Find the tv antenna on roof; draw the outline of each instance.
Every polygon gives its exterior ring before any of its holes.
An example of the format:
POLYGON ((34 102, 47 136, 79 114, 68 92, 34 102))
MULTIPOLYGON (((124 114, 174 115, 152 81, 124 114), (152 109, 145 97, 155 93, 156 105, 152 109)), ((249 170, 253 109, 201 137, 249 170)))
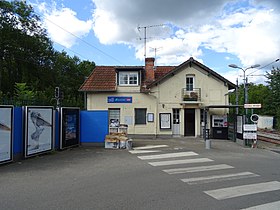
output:
POLYGON ((140 40, 142 40, 143 38, 144 42, 144 58, 146 58, 146 46, 147 42, 146 44, 147 40, 147 28, 158 27, 162 26, 165 24, 161 24, 157 25, 153 25, 143 26, 138 26, 137 28, 140 33, 141 28, 142 29, 144 29, 144 36, 142 39, 140 36, 140 40))
MULTIPOLYGON (((155 62, 157 61, 156 57, 157 55, 157 51, 160 49, 162 49, 162 47, 153 47, 155 48, 151 47, 149 48, 153 50, 154 50, 154 54, 155 62)), ((155 65, 156 67, 156 64, 155 65)))

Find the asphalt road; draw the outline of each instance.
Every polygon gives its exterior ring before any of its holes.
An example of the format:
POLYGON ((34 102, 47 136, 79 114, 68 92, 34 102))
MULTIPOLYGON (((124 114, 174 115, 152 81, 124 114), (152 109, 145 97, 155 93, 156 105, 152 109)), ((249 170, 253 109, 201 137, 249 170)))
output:
POLYGON ((116 150, 85 146, 40 156, 9 164, 0 166, 0 209, 88 209, 228 209, 241 209, 265 204, 269 205, 273 202, 280 202, 280 154, 266 149, 257 149, 245 148, 229 141, 213 141, 211 150, 206 150, 204 142, 198 139, 181 139, 149 140, 133 140, 134 147, 153 145, 165 145, 167 146, 151 149, 142 149, 142 151, 158 150, 154 152, 132 154, 127 150, 116 150), (168 173, 164 170, 174 171, 178 169, 191 170, 198 167, 213 166, 228 166, 228 168, 223 169, 173 174, 168 173), (199 158, 202 162, 194 162, 178 164, 180 160, 191 160, 199 158), (252 192, 241 194, 249 188, 252 192), (231 174, 227 178, 222 175, 231 174), (214 177, 208 180, 204 177, 214 177), (178 157, 171 157, 176 153, 178 157), (261 188, 258 193, 256 187, 261 188))

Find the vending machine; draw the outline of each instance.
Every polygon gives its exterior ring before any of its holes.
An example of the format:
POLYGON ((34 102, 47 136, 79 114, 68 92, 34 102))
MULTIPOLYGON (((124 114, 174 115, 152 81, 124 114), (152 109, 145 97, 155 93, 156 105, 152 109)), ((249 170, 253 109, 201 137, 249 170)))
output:
POLYGON ((212 138, 215 139, 228 139, 228 126, 227 115, 212 115, 212 138))

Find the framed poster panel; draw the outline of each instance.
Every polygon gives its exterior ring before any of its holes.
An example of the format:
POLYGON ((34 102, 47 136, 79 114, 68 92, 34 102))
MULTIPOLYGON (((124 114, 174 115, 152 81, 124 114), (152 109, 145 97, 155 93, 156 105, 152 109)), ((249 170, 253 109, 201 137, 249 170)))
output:
POLYGON ((39 154, 48 152, 53 149, 54 131, 54 120, 53 107, 42 107, 30 106, 26 106, 24 111, 25 127, 25 149, 24 153, 26 157, 34 156, 39 154))
POLYGON ((80 144, 80 109, 78 108, 72 108, 62 107, 60 110, 60 149, 64 149, 68 147, 76 146, 80 144))
POLYGON ((171 129, 171 113, 160 113, 160 129, 171 129))
POLYGON ((154 122, 154 114, 152 113, 148 113, 147 116, 147 121, 150 122, 154 122))
POLYGON ((0 106, 0 164, 6 163, 12 161, 13 153, 12 154, 13 148, 13 110, 14 112, 13 106, 0 106))

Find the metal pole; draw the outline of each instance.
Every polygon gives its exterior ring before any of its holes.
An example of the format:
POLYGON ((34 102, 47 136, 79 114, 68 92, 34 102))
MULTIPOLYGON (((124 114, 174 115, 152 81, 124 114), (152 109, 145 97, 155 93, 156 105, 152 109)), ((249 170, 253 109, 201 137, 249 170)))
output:
MULTIPOLYGON (((245 95, 245 104, 249 103, 248 102, 248 85, 247 87, 248 82, 248 78, 246 76, 246 80, 245 84, 246 88, 245 95)), ((246 107, 245 112, 246 116, 245 120, 246 118, 246 123, 248 123, 248 118, 247 120, 248 116, 247 118, 248 114, 248 110, 246 107)))
MULTIPOLYGON (((239 105, 239 99, 238 86, 238 77, 236 80, 236 91, 235 89, 236 97, 236 105, 238 105, 239 105)), ((238 106, 236 108, 236 115, 238 115, 238 110, 239 112, 238 106)))
POLYGON ((211 147, 211 140, 209 138, 209 132, 208 134, 208 138, 206 138, 206 134, 207 122, 207 110, 208 109, 204 108, 204 112, 203 117, 204 115, 203 119, 204 117, 204 133, 205 147, 206 149, 210 149, 211 147))
POLYGON ((147 34, 146 29, 147 31, 147 27, 144 27, 144 58, 146 58, 146 46, 147 34))
MULTIPOLYGON (((247 85, 245 72, 247 70, 245 69, 246 70, 242 69, 244 73, 244 104, 248 103, 247 102, 247 85)), ((245 123, 247 123, 247 108, 245 108, 245 123)))
POLYGON ((204 107, 203 114, 203 120, 204 124, 203 131, 203 137, 205 142, 206 140, 206 110, 204 107))

